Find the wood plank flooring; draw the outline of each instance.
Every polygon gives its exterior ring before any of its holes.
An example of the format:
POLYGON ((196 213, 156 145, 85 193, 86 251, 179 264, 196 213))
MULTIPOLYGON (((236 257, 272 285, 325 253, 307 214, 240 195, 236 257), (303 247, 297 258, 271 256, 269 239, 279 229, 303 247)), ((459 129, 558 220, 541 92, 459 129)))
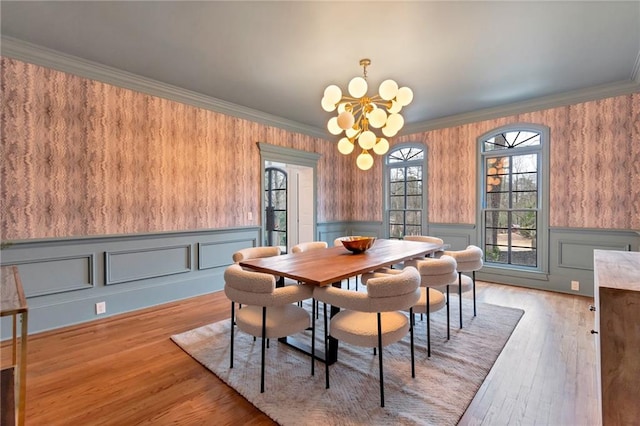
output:
MULTIPOLYGON (((271 420, 170 341, 170 335, 227 318, 229 314, 229 304, 222 291, 137 312, 31 336, 29 341, 26 415, 27 425, 127 425, 142 424, 165 425, 243 424, 252 425, 274 424, 271 420)), ((599 425, 596 403, 595 346, 591 333, 593 315, 588 309, 590 298, 539 291, 495 284, 478 283, 478 300, 495 304, 522 308, 526 313, 459 424, 510 425, 599 425)), ((2 345, 2 360, 9 355, 7 343, 2 345)), ((471 300, 465 300, 465 308, 471 309, 471 300)))

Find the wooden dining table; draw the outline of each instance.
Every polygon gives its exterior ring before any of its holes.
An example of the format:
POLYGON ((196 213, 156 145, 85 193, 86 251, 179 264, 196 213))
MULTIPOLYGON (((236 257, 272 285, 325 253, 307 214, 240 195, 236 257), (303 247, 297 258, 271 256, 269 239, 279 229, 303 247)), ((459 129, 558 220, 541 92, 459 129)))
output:
MULTIPOLYGON (((353 253, 340 246, 270 257, 245 260, 239 263, 242 267, 305 283, 321 286, 331 285, 340 287, 342 280, 376 270, 382 267, 388 267, 410 259, 427 256, 440 250, 444 247, 434 243, 388 239, 377 239, 371 248, 362 253, 353 253)), ((337 359, 338 343, 337 339, 329 338, 328 354, 324 354, 320 352, 316 354, 317 358, 330 364, 334 363, 337 359)), ((307 353, 311 353, 310 346, 291 338, 284 338, 279 340, 307 353)), ((339 308, 331 306, 331 316, 339 312, 339 308)))

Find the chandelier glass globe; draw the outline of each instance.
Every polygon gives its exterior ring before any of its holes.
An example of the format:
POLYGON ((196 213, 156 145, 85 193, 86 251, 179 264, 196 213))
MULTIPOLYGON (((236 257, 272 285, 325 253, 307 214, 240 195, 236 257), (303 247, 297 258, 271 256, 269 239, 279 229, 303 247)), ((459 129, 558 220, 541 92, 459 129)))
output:
POLYGON ((361 148, 365 149, 363 150, 368 150, 373 148, 376 142, 376 138, 375 134, 371 131, 367 130, 367 131, 362 132, 360 136, 358 138, 358 142, 361 148))
POLYGON ((354 148, 354 143, 350 142, 348 138, 344 137, 343 136, 338 143, 338 149, 341 154, 346 155, 350 154, 353 152, 354 148))
POLYGON ((368 152, 364 151, 362 153, 358 155, 356 162, 358 168, 362 170, 369 170, 373 165, 374 161, 372 156, 368 152))

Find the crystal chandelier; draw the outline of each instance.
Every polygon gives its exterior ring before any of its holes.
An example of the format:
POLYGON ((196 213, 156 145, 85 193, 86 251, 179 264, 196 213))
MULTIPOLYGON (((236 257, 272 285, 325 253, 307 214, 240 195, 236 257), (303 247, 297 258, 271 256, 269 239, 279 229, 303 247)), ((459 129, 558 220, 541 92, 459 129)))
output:
POLYGON ((339 135, 344 131, 344 136, 338 141, 338 151, 346 156, 354 151, 356 141, 362 150, 356 161, 358 167, 363 170, 369 170, 373 165, 373 156, 368 152, 371 150, 378 155, 383 155, 389 150, 389 142, 385 137, 394 137, 404 125, 404 119, 399 113, 403 107, 408 105, 413 100, 413 93, 409 87, 399 87, 394 80, 388 79, 382 82, 379 87, 379 93, 368 98, 367 68, 371 63, 371 59, 361 59, 360 64, 363 68, 363 77, 356 77, 351 80, 348 86, 349 96, 342 94, 342 90, 336 85, 331 85, 326 88, 321 103, 324 110, 328 112, 337 111, 338 115, 329 120, 327 126, 330 133, 334 135, 339 135), (378 136, 373 129, 378 129, 384 137, 378 136))

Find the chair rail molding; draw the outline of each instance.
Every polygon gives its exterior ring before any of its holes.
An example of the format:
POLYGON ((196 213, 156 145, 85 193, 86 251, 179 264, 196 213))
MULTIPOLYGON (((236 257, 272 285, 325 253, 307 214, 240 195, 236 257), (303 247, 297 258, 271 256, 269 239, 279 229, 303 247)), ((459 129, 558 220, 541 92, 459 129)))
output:
MULTIPOLYGON (((239 249, 260 245, 260 227, 234 228, 124 235, 92 236, 13 241, 9 246, 2 249, 1 265, 18 265, 30 310, 29 332, 33 333, 75 324, 221 290, 224 284, 223 274, 226 267, 232 263, 232 254, 239 249), (99 302, 106 302, 107 314, 96 315, 95 304, 99 302)), ((0 321, 2 336, 10 336, 11 326, 10 321, 0 321)))
MULTIPOLYGON (((632 251, 640 251, 640 231, 635 230, 550 227, 548 236, 549 250, 544 254, 548 259, 549 271, 536 271, 512 267, 505 267, 485 263, 484 267, 476 273, 479 280, 544 290, 583 295, 589 297, 593 296, 593 249, 632 251), (571 281, 580 281, 580 291, 571 290, 571 281)), ((477 233, 475 224, 428 223, 427 235, 443 238, 445 244, 449 244, 451 250, 462 250, 470 244, 477 245, 477 233)), ((318 224, 318 239, 331 243, 335 237, 343 235, 370 235, 387 238, 382 232, 383 227, 382 222, 368 222, 345 221, 318 224)))

